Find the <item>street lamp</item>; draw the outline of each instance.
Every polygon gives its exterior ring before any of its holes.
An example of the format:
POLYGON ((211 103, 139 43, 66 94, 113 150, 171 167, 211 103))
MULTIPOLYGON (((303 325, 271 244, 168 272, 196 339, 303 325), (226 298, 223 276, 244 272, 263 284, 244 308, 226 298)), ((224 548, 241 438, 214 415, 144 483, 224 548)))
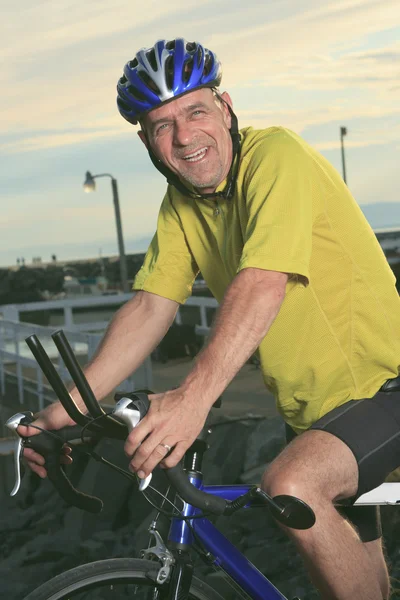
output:
POLYGON ((115 214, 117 231, 120 262, 120 268, 121 280, 124 293, 130 292, 128 286, 127 269, 122 229, 121 218, 120 213, 117 180, 107 173, 93 175, 87 170, 85 182, 83 183, 84 191, 88 193, 94 191, 96 187, 95 179, 101 177, 110 177, 111 181, 115 214))
POLYGON ((342 164, 343 172, 343 178, 345 183, 347 184, 346 177, 345 157, 344 150, 344 143, 343 139, 346 134, 347 136, 347 129, 346 127, 342 127, 340 128, 341 142, 342 164))

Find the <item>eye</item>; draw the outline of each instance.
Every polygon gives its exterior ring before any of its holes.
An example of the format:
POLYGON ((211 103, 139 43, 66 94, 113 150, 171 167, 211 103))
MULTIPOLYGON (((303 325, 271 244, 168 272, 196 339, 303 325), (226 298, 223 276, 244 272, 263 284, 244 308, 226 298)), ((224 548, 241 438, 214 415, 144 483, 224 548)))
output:
POLYGON ((165 124, 161 124, 158 128, 157 126, 156 133, 156 134, 160 133, 167 129, 167 127, 170 125, 167 123, 163 123, 165 124))
POLYGON ((204 114, 204 111, 200 110, 201 109, 196 109, 193 113, 192 112, 193 116, 198 116, 196 115, 204 114))

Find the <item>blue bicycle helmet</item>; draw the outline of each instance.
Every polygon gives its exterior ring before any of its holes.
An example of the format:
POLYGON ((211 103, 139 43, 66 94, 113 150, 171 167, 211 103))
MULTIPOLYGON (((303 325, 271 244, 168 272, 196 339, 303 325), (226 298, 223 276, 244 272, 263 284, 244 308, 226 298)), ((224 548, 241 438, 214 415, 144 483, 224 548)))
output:
POLYGON ((132 124, 136 124, 143 115, 162 104, 191 91, 204 87, 218 87, 221 81, 222 75, 221 65, 215 54, 197 42, 188 42, 182 38, 178 38, 169 41, 163 40, 157 42, 153 47, 139 50, 135 58, 127 63, 124 68, 124 73, 118 82, 117 87, 118 94, 117 99, 118 108, 121 115, 132 124))

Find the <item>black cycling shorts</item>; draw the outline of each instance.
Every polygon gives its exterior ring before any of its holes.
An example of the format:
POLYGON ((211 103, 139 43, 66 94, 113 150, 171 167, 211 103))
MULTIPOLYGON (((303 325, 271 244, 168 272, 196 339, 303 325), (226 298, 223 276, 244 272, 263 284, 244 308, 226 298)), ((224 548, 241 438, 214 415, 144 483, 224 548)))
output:
MULTIPOLYGON (((363 494, 382 484, 390 473, 400 466, 400 391, 390 392, 379 391, 373 398, 354 401, 350 401, 331 411, 312 425, 311 429, 327 431, 342 440, 352 451, 357 461, 359 472, 358 490, 355 496, 349 500, 353 502, 363 494)), ((340 509, 358 530, 362 542, 372 541, 382 536, 379 507, 373 506, 349 506, 340 509)), ((297 434, 287 425, 287 443, 297 434)))

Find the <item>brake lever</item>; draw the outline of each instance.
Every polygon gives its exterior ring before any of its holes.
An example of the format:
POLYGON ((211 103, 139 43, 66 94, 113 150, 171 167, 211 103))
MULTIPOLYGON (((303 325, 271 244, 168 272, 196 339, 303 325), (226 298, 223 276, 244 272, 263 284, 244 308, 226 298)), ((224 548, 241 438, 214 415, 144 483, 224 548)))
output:
POLYGON ((14 445, 14 461, 15 483, 10 495, 11 496, 15 496, 19 491, 21 483, 21 463, 20 465, 24 447, 24 439, 16 431, 19 425, 24 421, 26 422, 22 424, 28 424, 27 419, 30 423, 33 419, 33 413, 29 411, 22 413, 17 413, 8 419, 5 425, 9 429, 15 433, 16 437, 14 445))
MULTIPOLYGON (((140 421, 140 413, 138 410, 129 407, 130 405, 134 406, 131 398, 122 397, 117 403, 113 411, 113 414, 121 419, 127 426, 130 433, 136 427, 140 421)), ((139 491, 143 491, 147 488, 150 483, 152 478, 152 473, 144 479, 137 478, 139 482, 139 491)))

